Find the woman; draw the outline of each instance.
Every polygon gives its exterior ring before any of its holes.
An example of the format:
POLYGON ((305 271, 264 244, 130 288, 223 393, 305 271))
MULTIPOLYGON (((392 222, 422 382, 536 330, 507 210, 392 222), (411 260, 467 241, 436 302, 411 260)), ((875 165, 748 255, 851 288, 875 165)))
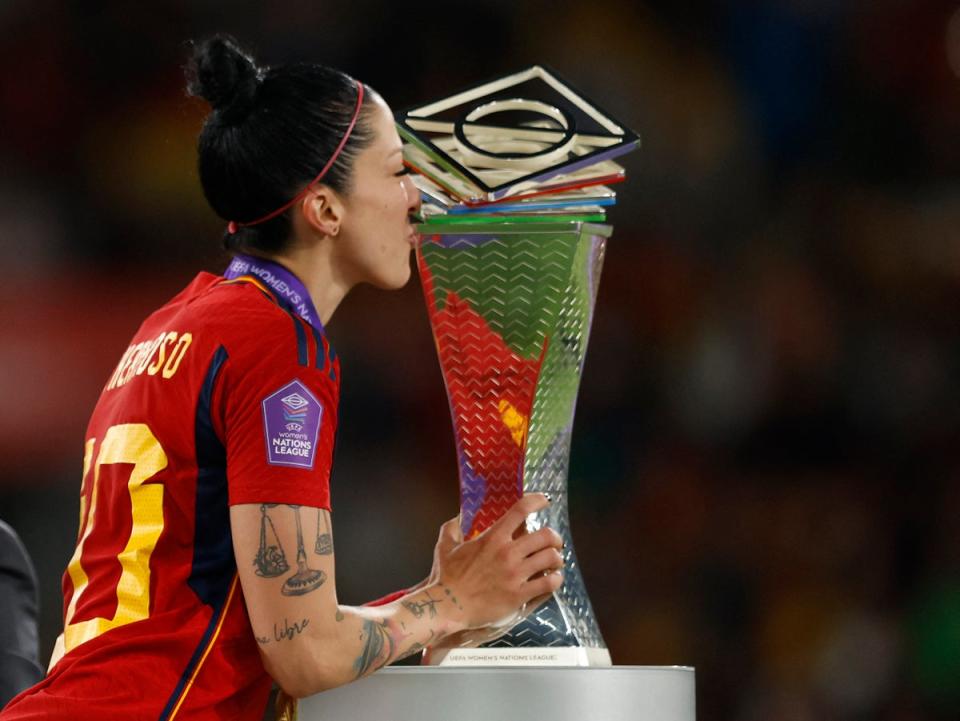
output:
POLYGON ((389 108, 373 90, 337 71, 311 64, 260 68, 228 38, 217 37, 195 47, 188 90, 213 105, 199 140, 199 171, 205 194, 214 211, 228 222, 225 244, 235 257, 224 277, 201 273, 187 288, 144 322, 108 381, 90 421, 85 447, 79 542, 64 578, 65 626, 47 678, 14 700, 1 715, 3 721, 39 718, 260 719, 272 681, 296 698, 352 681, 454 633, 492 623, 560 586, 560 537, 552 531, 518 534, 525 516, 549 503, 542 495, 527 495, 495 526, 475 539, 463 541, 455 518, 441 528, 431 576, 420 585, 360 608, 337 603, 328 483, 337 415, 339 362, 323 330, 341 301, 358 282, 398 289, 409 280, 418 192, 403 171, 401 145, 389 108))

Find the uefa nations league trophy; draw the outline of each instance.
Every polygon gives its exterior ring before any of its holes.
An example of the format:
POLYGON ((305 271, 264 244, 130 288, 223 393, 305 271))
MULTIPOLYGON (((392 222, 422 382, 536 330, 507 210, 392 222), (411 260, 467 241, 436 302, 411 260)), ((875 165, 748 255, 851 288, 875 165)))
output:
POLYGON ((611 662, 585 588, 571 538, 567 506, 567 473, 574 412, 609 226, 603 225, 604 207, 616 201, 609 185, 624 178, 624 170, 611 159, 636 148, 639 139, 548 71, 537 66, 405 113, 397 123, 406 142, 405 157, 425 198, 417 261, 450 404, 459 466, 462 532, 468 539, 491 525, 526 492, 543 492, 553 498, 551 506, 528 521, 529 532, 548 524, 563 536, 565 583, 548 601, 520 616, 493 641, 467 635, 463 645, 429 648, 425 664, 609 666, 611 662))

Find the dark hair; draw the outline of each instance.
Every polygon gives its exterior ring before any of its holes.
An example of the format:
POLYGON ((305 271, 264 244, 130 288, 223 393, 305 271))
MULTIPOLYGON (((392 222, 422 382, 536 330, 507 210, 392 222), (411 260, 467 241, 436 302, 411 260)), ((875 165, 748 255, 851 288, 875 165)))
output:
MULTIPOLYGON (((193 44, 193 54, 186 68, 188 94, 206 99, 212 107, 198 140, 198 168, 204 194, 212 209, 226 221, 246 222, 257 219, 283 206, 315 178, 333 154, 346 131, 355 109, 358 89, 355 81, 343 72, 317 64, 299 63, 263 68, 229 36, 219 35, 193 44)), ((369 120, 372 90, 364 86, 365 103, 349 139, 322 182, 341 194, 350 192, 353 163, 358 153, 374 140, 369 120)), ((229 251, 256 250, 278 253, 289 242, 291 229, 289 211, 270 220, 224 234, 224 246, 229 251)))

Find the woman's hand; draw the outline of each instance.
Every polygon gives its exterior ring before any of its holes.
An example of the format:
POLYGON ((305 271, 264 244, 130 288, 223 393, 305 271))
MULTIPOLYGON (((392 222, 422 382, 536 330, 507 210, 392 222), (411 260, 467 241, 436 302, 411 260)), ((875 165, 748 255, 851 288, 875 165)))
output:
POLYGON ((528 494, 519 500, 493 525, 469 541, 463 541, 459 516, 443 524, 434 553, 434 563, 428 583, 437 585, 452 602, 449 617, 463 629, 478 628, 499 622, 515 613, 525 604, 556 591, 562 584, 562 539, 554 530, 545 527, 529 535, 522 530, 527 516, 546 507, 550 503, 543 494, 528 494))

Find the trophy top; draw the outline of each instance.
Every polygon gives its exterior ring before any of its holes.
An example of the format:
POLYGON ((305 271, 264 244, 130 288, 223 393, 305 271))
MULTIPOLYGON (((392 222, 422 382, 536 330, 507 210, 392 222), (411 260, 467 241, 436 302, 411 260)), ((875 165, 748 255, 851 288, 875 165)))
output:
POLYGON ((546 186, 557 192, 622 181, 624 169, 612 160, 639 147, 641 138, 546 67, 536 65, 401 112, 396 127, 406 142, 405 160, 415 170, 431 179, 457 199, 466 203, 491 202, 546 186))

